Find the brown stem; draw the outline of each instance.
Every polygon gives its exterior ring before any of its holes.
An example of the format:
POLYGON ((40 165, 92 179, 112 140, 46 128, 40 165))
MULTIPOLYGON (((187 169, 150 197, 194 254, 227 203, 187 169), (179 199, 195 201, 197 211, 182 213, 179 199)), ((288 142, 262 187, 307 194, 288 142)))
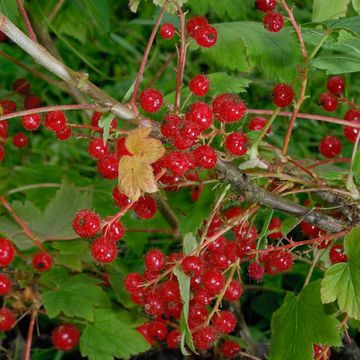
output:
POLYGON ((36 310, 31 313, 31 317, 28 330, 26 345, 24 360, 30 360, 31 358, 31 350, 33 335, 35 322, 37 314, 36 310))
POLYGON ((58 12, 65 2, 65 0, 59 0, 50 13, 48 17, 48 21, 51 22, 55 17, 58 12))
POLYGON ((39 240, 33 233, 22 219, 16 214, 14 210, 6 199, 5 197, 1 196, 0 198, 0 202, 8 212, 10 215, 18 224, 23 230, 24 232, 34 243, 42 252, 46 252, 45 247, 44 249, 43 245, 39 240))
POLYGON ((153 196, 157 203, 159 210, 164 217, 167 221, 173 230, 175 234, 175 238, 180 236, 179 231, 179 226, 180 222, 176 215, 170 207, 166 200, 165 200, 161 194, 153 194, 153 196))
POLYGON ((23 19, 29 36, 32 41, 37 42, 37 38, 33 30, 32 26, 28 17, 25 9, 21 0, 16 0, 18 8, 23 19))

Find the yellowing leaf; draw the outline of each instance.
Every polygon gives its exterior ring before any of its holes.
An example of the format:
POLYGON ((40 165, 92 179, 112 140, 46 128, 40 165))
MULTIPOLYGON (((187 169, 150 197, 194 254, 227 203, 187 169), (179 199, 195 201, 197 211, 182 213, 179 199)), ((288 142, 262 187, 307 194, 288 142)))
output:
POLYGON ((125 144, 126 148, 134 155, 138 155, 142 157, 142 161, 146 163, 151 164, 155 162, 161 158, 164 154, 165 150, 160 140, 156 139, 150 137, 151 132, 150 128, 143 127, 139 127, 130 133, 126 139, 125 144))
POLYGON ((120 159, 119 166, 119 173, 118 186, 120 191, 128 196, 131 200, 135 201, 144 193, 153 193, 158 190, 152 167, 146 162, 142 161, 142 157, 138 155, 132 156, 124 156, 120 159))

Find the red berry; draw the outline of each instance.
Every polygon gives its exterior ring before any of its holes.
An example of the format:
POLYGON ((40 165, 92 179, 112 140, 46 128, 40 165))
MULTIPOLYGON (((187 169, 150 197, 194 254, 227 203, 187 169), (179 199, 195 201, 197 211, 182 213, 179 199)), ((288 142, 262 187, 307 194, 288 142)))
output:
POLYGON ((62 324, 54 329, 52 333, 52 342, 55 348, 61 351, 70 351, 78 345, 79 341, 81 335, 79 329, 75 325, 67 324, 62 324))
POLYGON ((53 111, 51 112, 47 113, 44 124, 46 128, 47 128, 52 131, 55 132, 62 130, 66 128, 66 117, 63 111, 53 111))
POLYGON ((7 40, 7 36, 2 32, 0 30, 0 43, 3 42, 5 42, 7 40))
POLYGON ((209 78, 205 75, 197 75, 190 80, 189 87, 190 91, 194 93, 197 96, 205 96, 208 92, 210 88, 210 82, 209 78))
POLYGON ((293 88, 287 84, 281 83, 279 84, 278 84, 274 87, 272 92, 273 96, 273 101, 276 106, 281 107, 285 107, 289 106, 292 102, 294 98, 295 94, 293 88))
POLYGON ((330 78, 327 83, 327 88, 330 93, 336 96, 343 94, 345 89, 345 81, 343 77, 339 76, 334 76, 330 78))
POLYGON ((277 1, 275 0, 257 0, 256 3, 256 5, 257 9, 265 13, 273 11, 277 5, 277 1))
POLYGON ((16 317, 14 313, 14 312, 9 309, 5 308, 0 308, 0 331, 4 332, 8 331, 12 328, 16 321, 16 317))
POLYGON ((155 342, 153 338, 149 336, 148 330, 149 326, 149 323, 145 323, 135 329, 144 337, 144 339, 151 345, 153 345, 155 342))
POLYGON ((300 224, 301 231, 306 235, 310 237, 315 238, 319 237, 319 236, 321 229, 310 223, 303 221, 300 224))
POLYGON ((115 242, 105 237, 100 237, 93 241, 91 245, 91 254, 95 261, 103 263, 108 263, 112 262, 116 259, 117 255, 117 248, 115 242))
POLYGON ((235 280, 232 280, 225 292, 224 299, 230 301, 237 301, 241 296, 243 292, 243 290, 242 286, 240 282, 235 280))
POLYGON ((164 23, 160 28, 159 32, 160 36, 164 38, 165 39, 169 39, 173 38, 176 32, 176 29, 174 25, 170 23, 164 23))
POLYGON ((181 301, 180 291, 178 283, 176 280, 169 280, 165 282, 160 285, 159 289, 159 293, 163 301, 168 303, 172 302, 176 303, 181 301))
MULTIPOLYGON (((0 120, 0 139, 3 138, 3 139, 7 139, 8 135, 8 122, 6 120, 2 120, 1 122, 0 120)), ((1 114, 1 110, 0 112, 1 114)))
POLYGON ((17 107, 15 102, 5 99, 4 99, 0 101, 0 114, 2 108, 2 115, 6 115, 15 112, 17 107))
POLYGON ((236 156, 240 156, 246 154, 247 150, 247 137, 244 133, 240 132, 234 132, 227 136, 226 140, 225 141, 225 146, 230 153, 236 156))
POLYGON ((0 238, 0 267, 4 267, 9 265, 13 260, 15 256, 15 249, 12 243, 8 239, 4 238, 0 238))
POLYGON ((280 239, 282 236, 281 227, 282 223, 281 219, 277 218, 272 218, 268 228, 269 232, 269 233, 268 237, 271 239, 280 239))
POLYGON ((248 268, 248 275, 252 280, 257 281, 262 281, 264 274, 265 270, 263 266, 261 266, 258 262, 254 262, 250 264, 248 268))
POLYGON ((165 118, 165 122, 161 124, 160 128, 162 135, 170 139, 173 139, 179 131, 180 125, 182 124, 182 120, 179 116, 173 115, 166 115, 165 118))
POLYGON ((26 115, 22 116, 22 124, 25 130, 32 131, 37 130, 39 127, 41 123, 41 118, 39 114, 29 114, 31 115, 26 115))
POLYGON ((342 149, 342 145, 339 139, 335 136, 328 136, 324 137, 319 146, 319 150, 322 155, 328 158, 333 158, 341 154, 342 149))
POLYGON ((224 215, 227 220, 231 220, 231 219, 239 217, 243 212, 243 209, 239 208, 241 207, 233 206, 232 206, 225 210, 225 212, 224 215))
POLYGON ((273 12, 267 12, 265 16, 264 17, 263 22, 264 28, 271 32, 278 32, 283 28, 284 24, 284 20, 283 16, 279 13, 273 12))
POLYGON ((23 133, 17 133, 13 138, 13 142, 14 146, 18 147, 19 148, 23 148, 27 146, 29 142, 29 138, 23 133))
MULTIPOLYGON (((267 123, 268 120, 266 118, 258 117, 253 117, 248 126, 248 129, 251 131, 260 131, 264 128, 267 123)), ((270 133, 271 131, 271 126, 267 131, 267 133, 270 133)))
POLYGON ((195 149, 193 153, 197 166, 201 167, 205 169, 210 169, 214 167, 216 165, 217 157, 215 150, 210 146, 208 145, 202 145, 195 149))
POLYGON ((176 148, 180 150, 184 150, 189 148, 195 144, 201 132, 197 124, 193 123, 185 123, 182 129, 175 135, 174 139, 173 144, 176 148))
POLYGON ((125 233, 125 230, 123 225, 119 220, 115 220, 117 221, 113 221, 109 226, 103 228, 102 231, 103 235, 110 240, 113 241, 117 242, 122 239, 125 233))
POLYGON ((195 343, 199 344, 198 341, 200 341, 200 343, 204 343, 207 345, 212 344, 216 339, 216 331, 214 327, 210 326, 206 326, 198 331, 194 336, 195 343))
POLYGON ((6 295, 10 290, 11 288, 11 282, 8 277, 4 274, 0 274, 0 296, 6 295))
POLYGON ((210 269, 205 272, 202 276, 202 281, 203 285, 208 292, 212 295, 217 295, 222 289, 225 284, 225 280, 223 276, 219 271, 210 269))
POLYGON ((56 138, 61 141, 63 141, 67 140, 71 137, 72 133, 72 129, 69 127, 67 127, 65 128, 55 132, 56 138))
POLYGON ((143 278, 140 274, 136 273, 129 273, 125 278, 124 282, 126 291, 131 292, 133 292, 139 289, 140 286, 144 283, 144 279, 143 278))
POLYGON ((144 111, 154 113, 152 112, 157 112, 161 107, 163 102, 163 98, 161 93, 158 90, 151 88, 142 91, 140 95, 140 104, 144 111))
POLYGON ((218 332, 224 334, 228 334, 234 331, 234 330, 236 326, 236 319, 233 313, 229 311, 221 311, 214 315, 212 319, 212 323, 218 332))
POLYGON ((164 312, 164 305, 162 300, 159 294, 154 293, 150 293, 146 295, 145 295, 143 303, 144 309, 145 312, 150 315, 158 315, 164 312))
POLYGON ((116 155, 114 154, 109 154, 99 159, 97 165, 98 173, 105 178, 110 180, 115 179, 118 177, 118 159, 116 155))
POLYGON ((218 121, 227 123, 234 122, 238 121, 238 120, 242 119, 246 112, 246 106, 244 102, 237 96, 229 93, 225 93, 217 96, 214 100, 212 104, 213 112, 215 116, 218 121))
POLYGON ((198 45, 202 47, 209 48, 215 45, 217 41, 217 31, 213 26, 209 25, 206 25, 199 28, 199 29, 195 31, 193 36, 198 45))
POLYGON ((319 99, 319 104, 323 106, 324 110, 328 112, 333 112, 337 110, 338 106, 338 102, 337 98, 333 95, 329 93, 322 93, 319 99))
POLYGON ((201 259, 197 256, 186 256, 183 260, 181 265, 184 272, 189 276, 200 275, 202 271, 203 265, 201 259))
POLYGON ((344 254, 344 246, 339 244, 340 245, 333 245, 330 250, 329 255, 332 265, 340 262, 347 262, 348 260, 348 258, 346 254, 344 254))
POLYGON ((237 358, 241 350, 241 348, 237 342, 230 340, 225 340, 221 346, 221 350, 224 357, 228 359, 232 359, 237 358))
POLYGON ((212 124, 213 120, 213 113, 211 109, 206 103, 202 102, 195 102, 197 103, 193 103, 186 114, 185 118, 187 122, 194 123, 198 126, 201 131, 207 130, 212 124))
POLYGON ((277 273, 287 272, 288 271, 292 268, 293 264, 293 260, 291 254, 287 252, 283 251, 276 251, 269 253, 265 258, 264 262, 265 268, 266 273, 273 275, 277 273))
POLYGON ((179 348, 181 340, 181 334, 179 330, 175 329, 170 332, 169 333, 167 336, 166 341, 168 348, 172 349, 176 349, 179 348))
POLYGON ((190 36, 193 36, 197 30, 198 30, 202 27, 208 25, 208 22, 206 18, 201 16, 195 16, 188 20, 186 26, 187 31, 190 36))
POLYGON ((30 84, 27 80, 23 79, 19 79, 15 81, 12 86, 14 92, 15 92, 22 95, 27 95, 30 91, 30 84))
MULTIPOLYGON (((359 128, 355 128, 350 126, 345 126, 344 129, 344 134, 345 136, 350 142, 355 143, 359 132, 359 128)), ((350 121, 354 121, 355 123, 360 125, 360 110, 357 110, 349 109, 345 115, 344 119, 350 121)))
POLYGON ((2 162, 5 157, 5 151, 4 147, 0 144, 0 162, 2 162))
POLYGON ((85 238, 94 236, 99 232, 100 228, 101 222, 100 218, 98 214, 92 211, 86 210, 81 210, 75 215, 73 223, 73 228, 76 233, 81 237, 85 238))
POLYGON ((331 355, 331 352, 328 346, 318 345, 314 344, 313 347, 313 353, 314 351, 313 358, 315 360, 329 360, 331 355))
POLYGON ((38 96, 33 94, 29 94, 28 96, 27 94, 24 100, 24 108, 27 110, 38 108, 42 107, 41 106, 41 98, 38 96))
POLYGON ((126 139, 124 136, 123 138, 121 138, 117 139, 116 146, 117 151, 116 152, 119 158, 120 158, 123 156, 132 156, 132 155, 128 150, 125 145, 126 139))
POLYGON ((113 199, 117 206, 118 206, 121 208, 122 208, 130 204, 131 202, 131 200, 124 194, 120 192, 117 186, 115 187, 114 188, 112 194, 113 199))
POLYGON ((108 155, 108 148, 106 144, 104 144, 104 142, 102 138, 95 138, 90 141, 88 145, 88 152, 91 157, 97 159, 99 159, 105 156, 106 155, 108 155))
MULTIPOLYGON (((104 114, 105 113, 98 112, 94 112, 91 119, 91 126, 97 127, 99 126, 99 122, 101 118, 104 114)), ((111 123, 111 128, 116 129, 117 127, 117 121, 115 117, 114 117, 111 123)), ((100 132, 104 131, 101 128, 100 132)))
POLYGON ((168 169, 175 175, 181 176, 185 174, 185 173, 189 168, 189 161, 188 157, 185 153, 179 152, 174 152, 167 154, 163 159, 164 163, 164 167, 168 169))
POLYGON ((134 210, 138 217, 142 219, 150 219, 154 217, 156 213, 157 209, 157 206, 155 201, 152 197, 147 195, 147 196, 142 197, 136 202, 134 206, 134 210))
POLYGON ((227 243, 225 238, 222 235, 215 240, 211 242, 207 248, 208 251, 213 253, 214 252, 221 252, 225 250, 226 244, 227 243))
POLYGON ((154 338, 158 338, 158 340, 164 340, 166 337, 168 332, 165 323, 159 321, 155 321, 148 324, 148 333, 150 336, 154 338))
POLYGON ((213 299, 213 296, 208 293, 206 289, 201 288, 194 291, 194 300, 197 304, 204 305, 209 305, 213 299))
POLYGON ((162 270, 165 267, 166 259, 165 255, 161 250, 157 249, 152 249, 146 254, 145 261, 145 265, 148 270, 158 272, 162 270))
POLYGON ((33 257, 32 262, 34 269, 40 272, 45 272, 50 270, 52 265, 52 259, 50 255, 46 252, 39 252, 33 257))

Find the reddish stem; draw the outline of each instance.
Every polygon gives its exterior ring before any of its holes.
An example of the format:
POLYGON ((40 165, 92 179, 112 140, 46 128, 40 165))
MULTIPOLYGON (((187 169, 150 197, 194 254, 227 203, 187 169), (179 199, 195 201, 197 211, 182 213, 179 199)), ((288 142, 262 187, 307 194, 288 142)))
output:
POLYGON ((130 103, 131 107, 134 112, 136 117, 140 115, 139 114, 138 108, 136 102, 139 89, 140 85, 146 65, 150 51, 158 29, 160 25, 162 18, 166 8, 166 6, 169 0, 166 0, 158 17, 149 39, 142 59, 137 75, 135 83, 134 89, 130 103))
POLYGON ((35 311, 33 311, 31 315, 31 319, 29 325, 27 337, 25 353, 24 358, 24 360, 31 360, 31 349, 33 336, 35 321, 36 320, 37 312, 35 311))
POLYGON ((336 159, 329 159, 321 161, 318 161, 311 165, 306 168, 309 170, 315 168, 315 167, 325 165, 331 163, 349 163, 351 162, 351 158, 340 158, 336 159))
POLYGON ((42 252, 46 252, 45 248, 44 248, 42 243, 39 240, 32 232, 23 220, 16 214, 14 210, 8 202, 5 197, 1 196, 0 198, 0 202, 8 212, 10 215, 18 224, 23 230, 24 232, 34 243, 42 252))
POLYGON ((31 24, 21 0, 16 0, 18 8, 23 19, 29 36, 32 41, 37 42, 38 42, 35 32, 34 32, 31 24))

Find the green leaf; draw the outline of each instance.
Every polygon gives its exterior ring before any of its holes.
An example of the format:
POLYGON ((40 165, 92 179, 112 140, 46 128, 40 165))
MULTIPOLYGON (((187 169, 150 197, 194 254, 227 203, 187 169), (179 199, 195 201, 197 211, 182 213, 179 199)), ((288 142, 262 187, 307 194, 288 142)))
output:
POLYGON ((355 11, 360 14, 360 0, 352 0, 352 4, 355 11))
POLYGON ((110 132, 111 124, 114 118, 114 116, 113 114, 109 112, 102 115, 101 119, 99 121, 98 126, 103 129, 103 140, 105 144, 106 144, 109 138, 110 132))
POLYGON ((191 212, 184 216, 180 220, 180 226, 179 224, 181 234, 184 235, 188 233, 196 233, 202 224, 204 219, 210 214, 212 210, 212 206, 215 199, 216 193, 211 187, 207 186, 203 190, 198 200, 195 204, 191 212))
POLYGON ((335 30, 346 30, 352 32, 355 36, 360 36, 360 16, 355 16, 353 17, 349 17, 341 19, 322 21, 321 23, 325 25, 327 28, 335 30))
POLYGON ((338 328, 340 324, 335 314, 329 313, 325 307, 321 302, 320 295, 320 280, 309 284, 296 297, 293 293, 288 293, 282 305, 273 315, 271 324, 272 334, 270 348, 270 360, 313 360, 313 344, 320 344, 332 346, 337 346, 341 345, 341 340, 338 328))
POLYGON ((99 286, 100 280, 84 274, 72 275, 62 268, 55 268, 41 277, 41 282, 53 290, 46 290, 42 295, 42 301, 49 317, 54 318, 62 313, 70 317, 79 317, 89 320, 93 320, 95 306, 105 306, 109 304, 108 298, 105 292, 99 286))
POLYGON ((190 254, 196 249, 198 245, 195 237, 192 233, 188 233, 184 235, 183 246, 184 254, 185 256, 190 254))
POLYGON ((238 93, 245 92, 247 88, 251 82, 251 80, 234 75, 229 75, 223 72, 213 73, 208 75, 211 82, 210 90, 208 94, 210 96, 214 96, 218 94, 230 92, 228 93, 238 93))
POLYGON ((132 356, 149 350, 150 346, 139 332, 135 329, 133 324, 125 319, 121 311, 115 311, 112 309, 97 309, 94 314, 94 319, 93 323, 87 325, 82 334, 80 341, 80 349, 82 356, 86 357, 90 360, 113 360, 114 358, 127 359, 132 356))
POLYGON ((271 33, 265 30, 263 26, 260 22, 245 22, 239 22, 223 23, 215 25, 218 31, 218 40, 216 45, 209 49, 202 49, 203 56, 217 65, 223 68, 245 72, 249 72, 255 68, 260 70, 268 77, 274 79, 290 79, 293 75, 293 69, 297 59, 298 53, 295 47, 295 43, 292 38, 289 30, 285 27, 280 33, 271 33))
POLYGON ((313 5, 312 21, 317 22, 330 19, 334 19, 346 16, 347 10, 350 0, 338 0, 334 1, 324 0, 314 0, 313 5))
POLYGON ((354 181, 358 186, 360 183, 360 149, 358 149, 356 153, 355 157, 352 163, 352 172, 354 181))
POLYGON ((264 218, 262 229, 259 235, 257 243, 259 244, 258 247, 261 248, 260 244, 261 244, 262 239, 266 238, 266 237, 268 233, 268 228, 272 218, 274 210, 272 209, 267 209, 265 215, 265 220, 264 218))
POLYGON ((18 9, 16 2, 16 0, 0 0, 0 13, 4 14, 7 17, 13 22, 17 20, 16 19, 18 15, 19 14, 18 9))
POLYGON ((281 230, 281 231, 285 236, 296 227, 299 222, 299 220, 295 217, 290 217, 292 216, 288 217, 282 221, 281 230))
MULTIPOLYGON (((130 0, 129 5, 131 11, 136 12, 141 1, 142 0, 130 0)), ((167 6, 167 11, 171 13, 177 12, 176 11, 177 7, 176 6, 171 0, 167 6)), ((158 6, 163 7, 165 3, 166 0, 152 0, 153 3, 158 6)), ((188 1, 186 0, 177 0, 177 4, 178 3, 180 7, 185 3, 188 1)))
POLYGON ((321 298, 323 303, 329 303, 337 301, 339 307, 342 312, 347 313, 349 317, 360 320, 360 303, 359 299, 360 287, 360 228, 355 228, 345 237, 344 244, 345 252, 348 257, 348 263, 339 263, 329 267, 322 282, 321 293, 321 298))

